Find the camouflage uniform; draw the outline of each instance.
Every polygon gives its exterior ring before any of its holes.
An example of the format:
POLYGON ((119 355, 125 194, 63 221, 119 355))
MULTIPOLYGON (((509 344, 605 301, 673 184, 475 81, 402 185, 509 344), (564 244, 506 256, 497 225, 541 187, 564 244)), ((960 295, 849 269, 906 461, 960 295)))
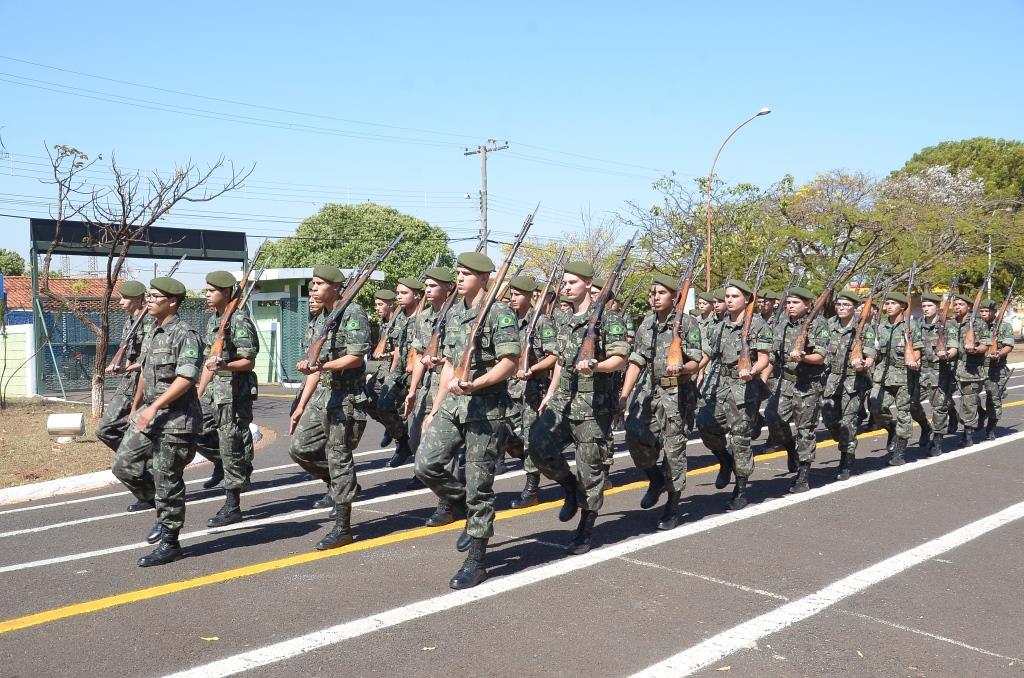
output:
MULTIPOLYGON (((909 440, 912 432, 912 418, 916 415, 923 417, 923 411, 914 389, 917 377, 909 372, 905 361, 904 319, 892 323, 884 317, 878 325, 876 337, 878 355, 872 378, 872 387, 869 403, 872 416, 876 423, 887 428, 892 427, 895 439, 909 440)), ((911 319, 910 324, 913 349, 920 351, 923 346, 921 331, 916 322, 911 319)))
MULTIPOLYGON (((994 359, 986 355, 987 373, 984 388, 986 395, 987 404, 985 408, 985 414, 990 426, 995 427, 991 422, 996 421, 1001 417, 1003 399, 1010 374, 1007 357, 994 359)), ((994 338, 994 343, 997 351, 1005 346, 1013 347, 1015 343, 1011 324, 1007 322, 1002 322, 994 338)), ((991 333, 994 323, 988 327, 991 333)))
MULTIPOLYGON (((311 317, 304 332, 303 338, 300 344, 300 353, 304 356, 308 351, 309 347, 313 341, 318 328, 318 321, 323 315, 319 313, 316 317, 311 317)), ((300 381, 300 385, 291 404, 289 414, 290 416, 297 407, 301 398, 303 388, 300 381)))
MULTIPOLYGON (((408 426, 409 444, 414 453, 418 450, 423 432, 422 428, 423 422, 438 392, 440 375, 443 368, 442 364, 434 368, 425 370, 417 389, 412 410, 408 419, 408 426)), ((440 314, 428 304, 423 308, 415 325, 411 344, 419 356, 423 355, 429 343, 440 314)), ((453 458, 452 467, 454 473, 456 459, 453 458)))
MULTIPOLYGON (((390 371, 392 355, 389 348, 391 332, 400 312, 396 309, 391 318, 381 326, 380 331, 386 338, 382 357, 379 359, 369 356, 374 363, 374 369, 367 372, 365 380, 365 393, 367 401, 363 409, 370 418, 382 423, 377 406, 381 393, 390 371)), ((387 435, 391 435, 390 430, 387 435)))
MULTIPOLYGON (((786 315, 773 330, 774 339, 772 352, 775 369, 772 376, 778 376, 778 384, 768 401, 765 415, 774 439, 782 443, 788 449, 795 450, 797 461, 807 464, 814 462, 816 445, 815 435, 822 398, 822 376, 826 366, 790 361, 789 354, 802 330, 805 318, 794 319, 786 315)), ((830 336, 830 330, 827 321, 819 315, 808 329, 804 351, 806 355, 817 354, 827 359, 830 336)))
MULTIPOLYGON (((506 421, 512 407, 506 380, 485 389, 461 396, 450 393, 446 395, 423 436, 416 454, 416 476, 444 502, 453 506, 466 505, 467 519, 466 534, 473 538, 489 539, 493 534, 494 504, 493 482, 495 462, 512 433, 506 421), (466 486, 453 474, 453 460, 458 448, 465 445, 466 486)), ((481 326, 470 370, 469 381, 492 369, 502 358, 517 359, 519 354, 519 333, 515 315, 505 303, 495 303, 481 326)), ((467 348, 468 334, 477 317, 478 307, 468 308, 463 300, 453 304, 446 319, 443 356, 451 365, 456 365, 467 348)))
MULTIPOLYGON (((681 492, 685 489, 687 468, 686 443, 691 430, 691 417, 695 396, 689 375, 669 376, 667 372, 668 351, 673 338, 675 315, 673 310, 664 322, 659 322, 654 312, 645 317, 638 328, 629 361, 643 371, 644 388, 630 404, 625 421, 625 440, 634 464, 642 470, 656 466, 664 449, 663 473, 665 478, 670 480, 670 491, 681 492)), ((685 359, 700 361, 702 354, 701 331, 695 319, 686 314, 681 321, 679 334, 685 359)), ((638 380, 636 388, 642 386, 638 380)))
MULTIPOLYGON (((202 428, 198 441, 198 452, 211 461, 222 461, 225 489, 240 489, 248 482, 252 472, 252 445, 246 445, 247 438, 251 441, 249 425, 253 419, 253 401, 258 392, 255 372, 236 372, 221 370, 214 374, 200 399, 202 410, 202 428)), ((256 327, 245 311, 240 309, 232 314, 222 353, 225 362, 248 358, 255 361, 260 348, 256 327)), ((207 319, 203 355, 204 360, 210 357, 213 344, 219 331, 222 315, 215 313, 207 319)))
MULTIPOLYGON (((974 430, 978 427, 979 419, 980 398, 988 372, 986 364, 987 354, 968 353, 963 349, 958 356, 956 367, 956 376, 960 393, 959 417, 965 428, 974 430)), ((974 325, 975 344, 979 346, 991 346, 992 340, 990 329, 983 320, 977 319, 974 325)), ((968 331, 970 320, 969 314, 959 326, 959 335, 962 345, 968 331)))
MULTIPOLYGON (((697 415, 697 426, 704 443, 714 454, 724 468, 732 468, 738 479, 748 479, 753 470, 753 457, 750 442, 757 417, 763 385, 758 376, 746 383, 738 377, 738 362, 741 350, 742 316, 739 322, 733 322, 728 316, 709 329, 709 343, 703 346, 703 350, 713 362, 707 366, 712 380, 704 390, 706 402, 697 415), (717 362, 714 372, 710 368, 717 362)), ((748 335, 751 366, 756 362, 760 353, 772 351, 774 337, 771 329, 756 313, 751 319, 748 335)))
POLYGON ((182 527, 185 513, 185 485, 181 474, 196 454, 196 438, 201 426, 201 409, 194 383, 198 382, 202 365, 199 336, 185 321, 175 315, 166 320, 163 326, 154 326, 148 333, 141 349, 143 388, 142 403, 129 421, 129 429, 116 453, 112 472, 141 502, 155 502, 158 521, 164 529, 176 535, 182 527), (194 382, 182 396, 157 413, 146 430, 140 433, 133 430, 139 413, 163 394, 177 377, 184 377, 194 382))
MULTIPOLYGON (((135 371, 124 373, 112 398, 105 408, 103 416, 96 429, 96 437, 113 451, 117 451, 126 432, 140 372, 135 371)), ((154 325, 154 319, 143 309, 144 318, 131 342, 126 347, 124 354, 124 365, 131 365, 139 360, 142 345, 146 335, 154 325)), ((121 344, 126 341, 134 319, 127 317, 122 331, 121 344)))
MULTIPOLYGON (((867 370, 858 373, 850 363, 854 340, 856 335, 857 318, 855 315, 845 327, 836 316, 829 321, 830 342, 828 347, 827 370, 822 403, 822 417, 825 427, 837 442, 841 454, 856 455, 858 418, 861 405, 870 386, 870 380, 867 370)), ((875 332, 870 323, 866 323, 862 333, 862 352, 864 359, 875 358, 875 332)))
MULTIPOLYGON (((939 360, 936 354, 938 331, 938 317, 932 322, 922 321, 920 325, 923 346, 919 379, 920 388, 919 401, 929 400, 932 410, 931 427, 934 432, 946 431, 950 409, 953 405, 953 392, 955 385, 954 362, 947 360, 939 360)), ((946 320, 946 349, 959 349, 959 328, 954 320, 946 320)))
MULTIPOLYGON (((513 431, 519 440, 524 453, 524 469, 528 474, 539 471, 528 455, 529 432, 537 416, 537 411, 550 385, 551 369, 540 373, 532 373, 530 380, 522 381, 513 377, 509 382, 508 389, 515 406, 511 419, 513 431)), ((542 315, 538 320, 535 326, 531 353, 529 357, 529 365, 534 365, 555 350, 557 335, 552 319, 542 315)), ((525 317, 517 319, 520 336, 524 346, 527 340, 526 332, 536 310, 530 309, 525 317)))
MULTIPOLYGON (((547 352, 556 354, 561 368, 560 378, 553 398, 532 425, 529 436, 529 455, 536 467, 551 480, 561 482, 572 473, 561 451, 570 443, 576 444, 576 502, 582 509, 597 512, 603 504, 603 490, 606 473, 605 446, 611 435, 612 420, 617 403, 612 389, 614 378, 613 373, 580 374, 576 368, 577 358, 591 314, 587 312, 581 314, 565 315, 556 328, 555 346, 547 352)), ((595 356, 599 361, 614 356, 628 357, 629 352, 624 321, 618 313, 606 311, 597 329, 595 356)))
POLYGON ((394 440, 398 441, 407 435, 408 424, 402 415, 402 409, 408 388, 409 376, 406 371, 406 364, 415 329, 415 315, 406 315, 400 308, 391 322, 386 345, 387 361, 381 361, 389 371, 384 378, 376 404, 377 418, 384 426, 387 432, 394 440), (398 351, 398 360, 394 370, 390 370, 392 351, 398 351))
MULTIPOLYGON (((365 396, 363 392, 365 369, 362 359, 357 367, 340 371, 323 371, 318 374, 319 381, 298 422, 289 450, 291 458, 313 476, 329 483, 332 500, 337 504, 348 504, 354 499, 356 488, 356 476, 352 454, 354 447, 355 433, 361 424, 356 417, 357 410, 365 396)), ((366 313, 358 304, 352 303, 345 309, 340 320, 329 329, 317 359, 322 364, 347 355, 363 358, 369 349, 370 325, 366 313)), ((326 320, 326 315, 321 315, 317 322, 317 336, 326 320)))

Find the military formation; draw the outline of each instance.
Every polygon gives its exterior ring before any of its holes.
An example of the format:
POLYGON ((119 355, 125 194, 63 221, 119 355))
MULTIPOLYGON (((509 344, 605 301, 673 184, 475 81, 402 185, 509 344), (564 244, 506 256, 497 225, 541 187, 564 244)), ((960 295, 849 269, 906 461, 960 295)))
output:
MULTIPOLYGON (((360 489, 353 457, 369 417, 379 421, 396 450, 387 465, 412 469, 407 488, 427 487, 437 499, 426 525, 436 527, 466 520, 454 548, 467 556, 448 584, 455 589, 473 588, 487 577, 486 556, 497 508, 493 483, 509 458, 522 460, 526 483, 509 508, 535 506, 543 478, 562 488, 559 521, 578 521, 565 546, 568 554, 589 552, 605 494, 610 487, 614 429, 621 424, 630 458, 649 483, 639 505, 645 510, 663 505, 655 527, 668 531, 681 523, 687 474, 687 444, 695 433, 719 462, 715 488, 732 490, 723 507, 733 512, 747 507, 754 468, 754 441, 766 432, 765 450, 785 450, 794 494, 810 490, 819 421, 839 446, 837 481, 847 480, 856 470, 858 433, 878 428, 888 434, 886 460, 891 466, 905 464, 915 422, 921 431, 916 444, 928 457, 941 454, 957 430, 961 447, 996 437, 1014 342, 1004 303, 951 289, 912 295, 913 268, 904 294, 881 280, 840 287, 840 271, 817 292, 792 281, 781 294, 762 287, 766 261, 711 291, 692 286, 700 244, 681 276, 653 273, 640 283, 650 311, 636 323, 621 292, 631 240, 606 278, 598 278, 592 263, 559 258, 544 282, 508 271, 530 220, 500 266, 480 251, 459 254, 454 269, 435 265, 373 295, 379 338, 355 296, 384 255, 349 277, 330 264, 313 267, 310 283, 310 317, 297 370, 305 376, 291 409, 289 455, 325 488, 313 507, 331 509, 332 526, 315 546, 322 551, 353 543, 352 504, 360 489)), ((255 282, 222 271, 207 275, 206 299, 211 315, 201 335, 177 316, 186 288, 172 277, 122 284, 120 305, 129 315, 119 357, 107 371, 123 376, 97 434, 115 453, 113 472, 136 496, 131 511, 155 507, 158 519, 146 539, 157 548, 137 561, 140 566, 162 565, 182 557, 178 537, 185 515, 184 469, 197 452, 214 463, 207 487, 223 486, 226 502, 208 524, 219 527, 244 520, 240 495, 249 487, 254 454, 250 426, 258 388, 253 369, 261 345, 244 306, 255 282)))

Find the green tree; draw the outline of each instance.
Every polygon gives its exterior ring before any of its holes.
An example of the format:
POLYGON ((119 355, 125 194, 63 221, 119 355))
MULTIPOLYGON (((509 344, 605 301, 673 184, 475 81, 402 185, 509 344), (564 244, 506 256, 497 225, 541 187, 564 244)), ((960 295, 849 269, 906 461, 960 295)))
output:
POLYGON ((1024 142, 983 137, 958 141, 945 141, 917 152, 895 174, 917 174, 932 166, 946 166, 954 173, 966 168, 985 182, 985 199, 1024 201, 1024 142))
MULTIPOLYGON (((399 233, 403 233, 403 240, 395 251, 383 263, 380 269, 385 275, 384 287, 393 288, 399 277, 418 275, 439 257, 441 265, 453 265, 454 259, 448 244, 448 236, 442 229, 432 226, 427 222, 385 206, 372 203, 345 205, 327 203, 318 213, 303 220, 293 236, 268 245, 265 249, 265 260, 270 266, 310 268, 319 264, 329 264, 343 268, 358 268, 373 251, 382 249, 399 233)), ((383 285, 372 281, 366 285, 356 300, 365 306, 372 306, 373 293, 383 285)))
POLYGON ((0 274, 8 276, 19 276, 24 275, 25 269, 25 260, 16 252, 9 250, 0 248, 0 274))

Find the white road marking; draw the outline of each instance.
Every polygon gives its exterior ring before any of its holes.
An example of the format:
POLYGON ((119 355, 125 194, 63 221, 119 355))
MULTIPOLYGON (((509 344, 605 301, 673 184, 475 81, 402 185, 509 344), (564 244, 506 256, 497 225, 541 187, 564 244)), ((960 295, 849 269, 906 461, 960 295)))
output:
MULTIPOLYGON (((233 675, 278 662, 410 621, 433 615, 626 556, 641 550, 767 514, 866 484, 967 456, 1004 444, 1024 440, 1024 432, 899 467, 891 467, 831 484, 806 492, 752 505, 741 511, 716 515, 666 531, 642 536, 514 574, 486 581, 472 589, 452 592, 406 605, 244 652, 173 674, 170 678, 208 678, 233 675)), ((1024 516, 1024 502, 1000 513, 1002 524, 1009 521, 1014 510, 1024 516)), ((992 517, 971 525, 985 524, 992 517)), ((942 550, 928 554, 933 558, 942 550)))
POLYGON ((749 593, 771 598, 782 601, 789 601, 787 597, 768 591, 751 587, 741 584, 689 571, 672 568, 656 563, 630 558, 621 558, 620 560, 632 564, 665 571, 689 577, 700 579, 704 581, 733 588, 749 593))
POLYGON ((1024 659, 1004 655, 970 645, 960 641, 914 628, 902 625, 865 614, 843 611, 843 614, 874 622, 889 627, 905 631, 933 639, 950 644, 985 655, 1014 662, 1020 664, 1024 664, 1024 659))
POLYGON ((634 674, 632 678, 655 678, 687 676, 788 627, 803 621, 848 598, 920 564, 980 537, 996 529, 1024 517, 1024 502, 1020 502, 995 513, 851 574, 811 594, 788 603, 717 634, 677 654, 634 674))

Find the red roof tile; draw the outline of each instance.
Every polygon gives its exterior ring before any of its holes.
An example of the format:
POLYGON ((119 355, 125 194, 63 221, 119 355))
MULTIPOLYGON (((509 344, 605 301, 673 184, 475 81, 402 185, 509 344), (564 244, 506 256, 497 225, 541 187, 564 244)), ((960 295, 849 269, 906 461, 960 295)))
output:
MULTIPOLYGON (((106 290, 106 279, 101 277, 83 278, 56 278, 50 277, 50 289, 54 294, 71 297, 89 298, 102 297, 106 290)), ((4 290, 7 296, 7 310, 30 310, 32 305, 31 284, 31 276, 5 276, 4 281, 4 290)), ((54 303, 44 301, 44 307, 49 307, 54 303)), ((119 280, 115 289, 123 280, 119 280)))

